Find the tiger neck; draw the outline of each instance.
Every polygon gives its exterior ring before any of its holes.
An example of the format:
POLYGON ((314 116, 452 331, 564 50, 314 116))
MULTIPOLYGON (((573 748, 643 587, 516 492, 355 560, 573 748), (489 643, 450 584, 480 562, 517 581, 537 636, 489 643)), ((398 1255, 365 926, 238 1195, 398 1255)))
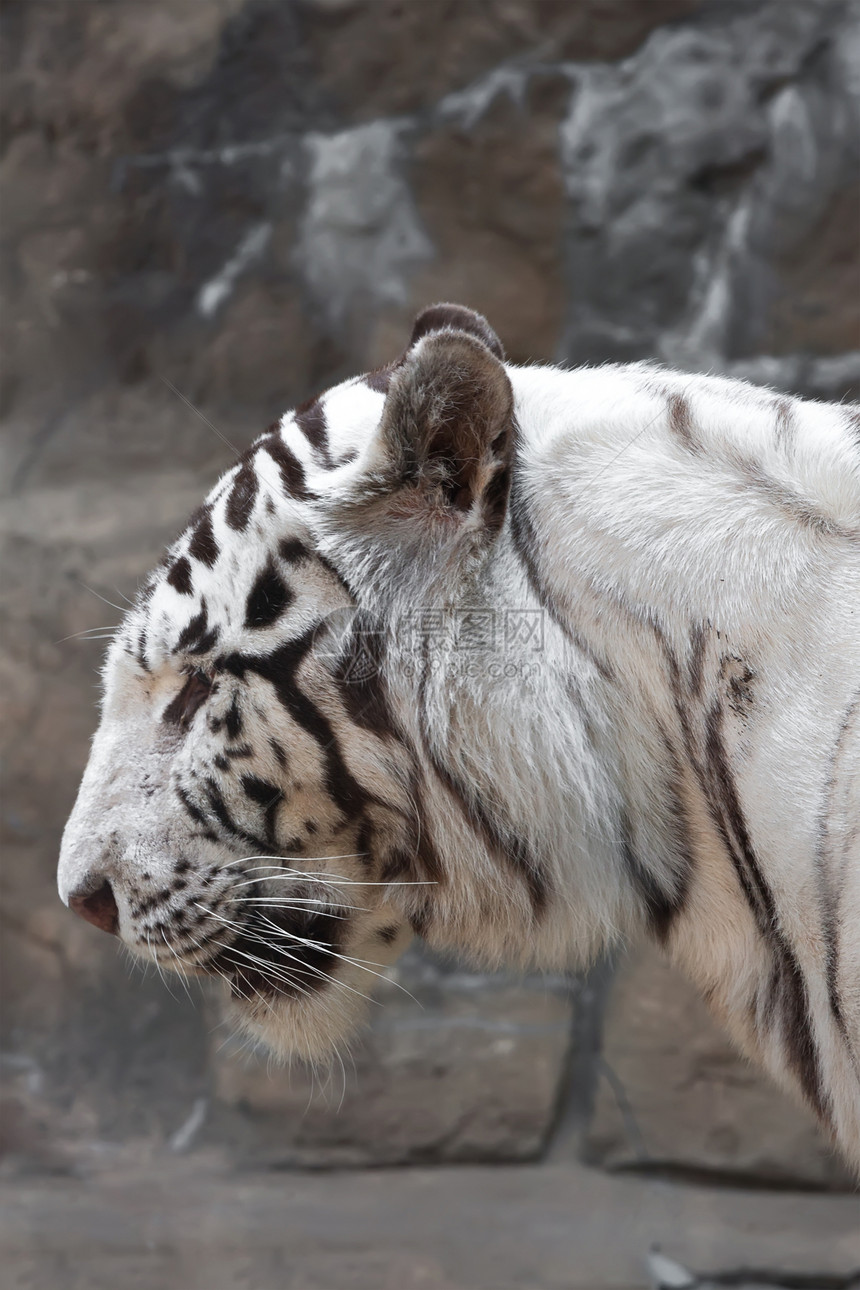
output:
POLYGON ((462 603, 445 606, 441 596, 424 610, 423 632, 412 638, 412 685, 401 691, 400 720, 410 731, 422 770, 423 797, 434 846, 440 851, 447 882, 433 899, 437 944, 456 940, 455 928, 470 914, 469 939, 482 962, 508 962, 521 947, 524 961, 547 967, 591 960, 605 943, 630 930, 630 910, 620 838, 622 814, 599 670, 572 646, 569 637, 535 595, 507 528, 493 557, 462 603), (523 942, 522 920, 533 925, 535 937, 523 942))
MULTIPOLYGON (((427 624, 409 707, 427 758, 427 773, 448 868, 458 872, 456 898, 462 905, 487 903, 488 895, 463 889, 506 863, 508 897, 515 877, 532 902, 535 955, 541 963, 590 958, 605 944, 646 924, 662 937, 683 902, 691 855, 686 816, 702 804, 692 771, 690 741, 679 720, 680 685, 695 684, 696 649, 703 667, 707 646, 690 633, 690 622, 727 612, 727 599, 705 581, 683 585, 682 570, 673 579, 649 578, 641 552, 653 544, 666 517, 655 513, 650 495, 629 498, 620 514, 624 535, 640 565, 632 570, 613 527, 625 474, 612 469, 619 447, 649 427, 650 403, 632 397, 640 420, 612 430, 596 464, 582 465, 594 448, 587 431, 577 435, 577 404, 568 397, 580 373, 540 372, 558 387, 537 425, 524 414, 535 394, 527 388, 520 417, 523 437, 506 524, 490 558, 464 598, 427 624), (457 863, 463 850, 484 851, 486 866, 457 863)), ((483 923, 502 939, 516 940, 498 907, 483 923)), ((442 592, 427 613, 445 604, 442 592)), ((750 585, 743 595, 755 604, 750 585)), ((523 912, 509 901, 513 917, 523 912)))
MULTIPOLYGON (((526 916, 511 894, 521 889, 531 901, 536 957, 546 964, 562 941, 577 957, 644 924, 662 941, 676 934, 685 900, 711 900, 706 884, 730 880, 732 862, 719 821, 731 805, 717 800, 739 757, 769 784, 769 728, 755 701, 755 672, 797 670, 800 641, 809 661, 802 686, 818 685, 820 709, 833 703, 812 675, 822 651, 807 603, 822 604, 821 539, 850 521, 834 507, 848 503, 798 478, 811 501, 800 515, 791 485, 774 490, 749 462, 757 443, 767 443, 765 396, 747 392, 747 406, 718 382, 629 367, 612 372, 614 404, 606 406, 607 372, 512 371, 521 436, 507 523, 480 574, 455 604, 435 646, 423 646, 404 705, 404 718, 426 751, 426 777, 438 839, 454 881, 449 906, 480 908, 488 939, 523 941, 505 918, 526 916), (530 652, 523 621, 530 614, 540 622, 541 648, 530 652), (458 617, 476 636, 466 648, 457 638, 458 617), (463 854, 482 854, 483 863, 463 864, 463 854)), ((815 822, 795 815, 797 838, 784 838, 785 850, 804 845, 815 822)), ((824 619, 842 615, 844 640, 851 638, 849 609, 830 597, 824 619)), ((447 584, 426 608, 451 605, 447 584)), ((733 909, 714 889, 713 910, 733 909)), ((719 944, 733 945, 732 928, 725 928, 719 944)), ((783 747, 793 736, 779 727, 783 747)))

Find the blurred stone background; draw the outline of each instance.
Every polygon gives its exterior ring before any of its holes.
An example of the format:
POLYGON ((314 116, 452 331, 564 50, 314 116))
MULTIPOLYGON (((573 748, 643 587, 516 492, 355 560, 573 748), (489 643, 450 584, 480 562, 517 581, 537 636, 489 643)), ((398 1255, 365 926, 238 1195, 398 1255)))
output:
POLYGON ((487 313, 514 361, 593 362, 653 357, 690 369, 728 371, 817 397, 857 397, 860 386, 860 6, 841 0, 419 0, 9 0, 2 6, 2 270, 4 843, 2 911, 6 1173, 78 1174, 185 1153, 251 1167, 582 1158, 607 1169, 778 1187, 843 1188, 849 1183, 810 1121, 737 1059, 690 989, 642 949, 582 980, 483 978, 411 951, 390 987, 353 1065, 321 1089, 238 1048, 219 1024, 214 1004, 117 962, 116 945, 61 909, 53 884, 58 842, 93 731, 100 646, 74 634, 114 622, 142 576, 231 457, 289 404, 400 351, 416 310, 433 299, 457 299, 487 313))

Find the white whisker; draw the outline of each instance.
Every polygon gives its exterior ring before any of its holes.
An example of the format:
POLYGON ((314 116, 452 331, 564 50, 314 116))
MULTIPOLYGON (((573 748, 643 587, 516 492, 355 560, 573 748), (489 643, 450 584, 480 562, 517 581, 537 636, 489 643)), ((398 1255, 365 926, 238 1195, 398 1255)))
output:
MULTIPOLYGON (((272 985, 276 982, 280 982, 292 989, 294 988, 301 993, 308 994, 309 992, 290 979, 286 974, 278 972, 272 964, 267 961, 238 948, 234 944, 215 942, 224 950, 247 960, 253 965, 254 969, 268 984, 272 985)), ((236 968, 241 969, 242 965, 237 963, 236 968)))
MULTIPOLYGON (((310 972, 357 995, 369 1002, 379 1002, 332 976, 292 955, 280 945, 275 944, 251 930, 231 920, 214 916, 232 930, 238 931, 244 938, 264 945, 267 949, 276 950, 291 961, 298 963, 301 970, 310 972)), ((308 948, 318 949, 335 957, 350 962, 343 956, 336 953, 324 944, 304 939, 283 931, 272 925, 279 937, 290 939, 308 948)), ((271 964, 264 960, 256 961, 271 969, 271 964)), ((230 950, 240 954, 245 953, 228 945, 230 950)), ((294 984, 286 977, 279 977, 290 985, 294 984)), ((371 972, 372 976, 380 974, 371 972)), ((270 921, 263 918, 264 923, 270 921)), ((356 962, 355 966, 362 966, 356 962)))
POLYGON ((105 603, 119 611, 125 615, 126 611, 123 606, 118 605, 96 591, 91 587, 81 581, 80 585, 105 603))
MULTIPOLYGON (((264 905, 275 908, 286 909, 310 909, 319 916, 348 922, 348 915, 335 913, 322 909, 316 908, 318 901, 289 900, 283 900, 277 897, 237 897, 235 900, 224 902, 228 904, 247 905, 264 905)), ((350 905, 341 905, 340 907, 352 912, 371 912, 369 908, 350 905)))
MULTIPOLYGON (((264 860, 279 862, 271 866, 261 866, 261 868, 283 868, 283 860, 288 857, 268 855, 251 855, 227 862, 220 868, 227 868, 239 864, 244 864, 249 861, 264 860)), ((301 857, 309 863, 354 858, 360 858, 364 853, 343 853, 333 855, 301 857)))
POLYGON ((197 964, 201 971, 214 971, 226 984, 230 984, 230 977, 222 971, 216 966, 210 966, 206 946, 200 944, 190 933, 186 932, 186 936, 196 948, 201 955, 205 956, 202 962, 197 964))
POLYGON ((273 929, 276 935, 296 942, 306 947, 323 951, 331 956, 349 964, 395 986, 416 1002, 413 995, 399 983, 384 975, 385 964, 362 960, 339 953, 323 942, 319 942, 303 937, 280 928, 263 915, 259 920, 273 929), (374 968, 381 968, 383 972, 375 971, 374 968))
POLYGON ((96 640, 109 639, 113 639, 116 633, 117 628, 92 628, 70 634, 53 643, 56 645, 62 644, 74 639, 96 640))
POLYGON ((152 945, 149 932, 145 930, 144 933, 151 958, 151 960, 154 964, 159 978, 167 991, 176 1003, 178 1002, 169 985, 162 970, 161 964, 152 945))
MULTIPOLYGON (((352 993, 368 1002, 379 1003, 374 999, 315 966, 307 963, 279 946, 274 946, 264 938, 245 933, 245 937, 263 945, 268 949, 275 949, 287 959, 298 964, 300 972, 309 972, 317 977, 352 993)), ((267 970, 259 973, 266 978, 267 972, 270 982, 277 980, 308 996, 311 992, 301 987, 289 973, 288 969, 279 973, 268 960, 263 959, 230 945, 225 947, 231 952, 239 954, 267 970)))
MULTIPOLYGON (((235 883, 233 887, 239 887, 275 881, 297 881, 301 880, 318 881, 324 885, 341 886, 380 887, 393 887, 427 885, 437 885, 434 880, 394 881, 365 881, 361 879, 350 879, 337 875, 308 873, 290 870, 285 872, 283 871, 270 873, 268 877, 250 880, 245 883, 235 883)), ((253 868, 244 872, 254 872, 253 868)))
POLYGON ((187 974, 181 961, 174 948, 170 945, 164 928, 161 928, 161 935, 167 949, 175 963, 174 970, 180 978, 190 1003, 195 1006, 190 992, 187 974))

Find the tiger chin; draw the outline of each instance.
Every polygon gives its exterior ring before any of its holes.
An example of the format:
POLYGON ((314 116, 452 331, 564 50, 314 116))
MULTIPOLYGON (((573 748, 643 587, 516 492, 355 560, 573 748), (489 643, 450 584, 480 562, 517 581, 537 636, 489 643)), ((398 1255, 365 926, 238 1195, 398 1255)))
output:
POLYGON ((675 373, 647 363, 572 370, 510 364, 488 321, 464 307, 442 303, 420 313, 405 351, 386 365, 315 396, 262 434, 217 484, 143 588, 107 651, 101 723, 61 849, 59 893, 73 910, 161 967, 222 979, 236 1022, 282 1055, 323 1059, 356 1032, 375 984, 415 935, 486 966, 582 967, 607 947, 649 936, 694 983, 743 1051, 815 1111, 849 1160, 860 1163, 860 411, 785 397, 732 380, 675 373))

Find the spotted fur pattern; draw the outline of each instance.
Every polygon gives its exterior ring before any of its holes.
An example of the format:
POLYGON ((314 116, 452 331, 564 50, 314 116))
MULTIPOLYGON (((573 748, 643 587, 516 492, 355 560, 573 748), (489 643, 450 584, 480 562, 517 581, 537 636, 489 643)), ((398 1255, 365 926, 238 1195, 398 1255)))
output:
POLYGON ((682 375, 646 364, 574 370, 510 365, 485 319, 445 304, 422 314, 406 352, 389 366, 337 386, 280 419, 223 477, 146 585, 108 652, 102 721, 63 844, 59 883, 65 900, 110 884, 121 939, 163 965, 226 978, 239 1023, 280 1052, 322 1056, 353 1032, 375 973, 396 958, 413 933, 490 965, 582 966, 606 946, 646 933, 692 978, 743 1050, 812 1106, 851 1160, 860 1161, 860 411, 787 398, 721 378, 682 375))

